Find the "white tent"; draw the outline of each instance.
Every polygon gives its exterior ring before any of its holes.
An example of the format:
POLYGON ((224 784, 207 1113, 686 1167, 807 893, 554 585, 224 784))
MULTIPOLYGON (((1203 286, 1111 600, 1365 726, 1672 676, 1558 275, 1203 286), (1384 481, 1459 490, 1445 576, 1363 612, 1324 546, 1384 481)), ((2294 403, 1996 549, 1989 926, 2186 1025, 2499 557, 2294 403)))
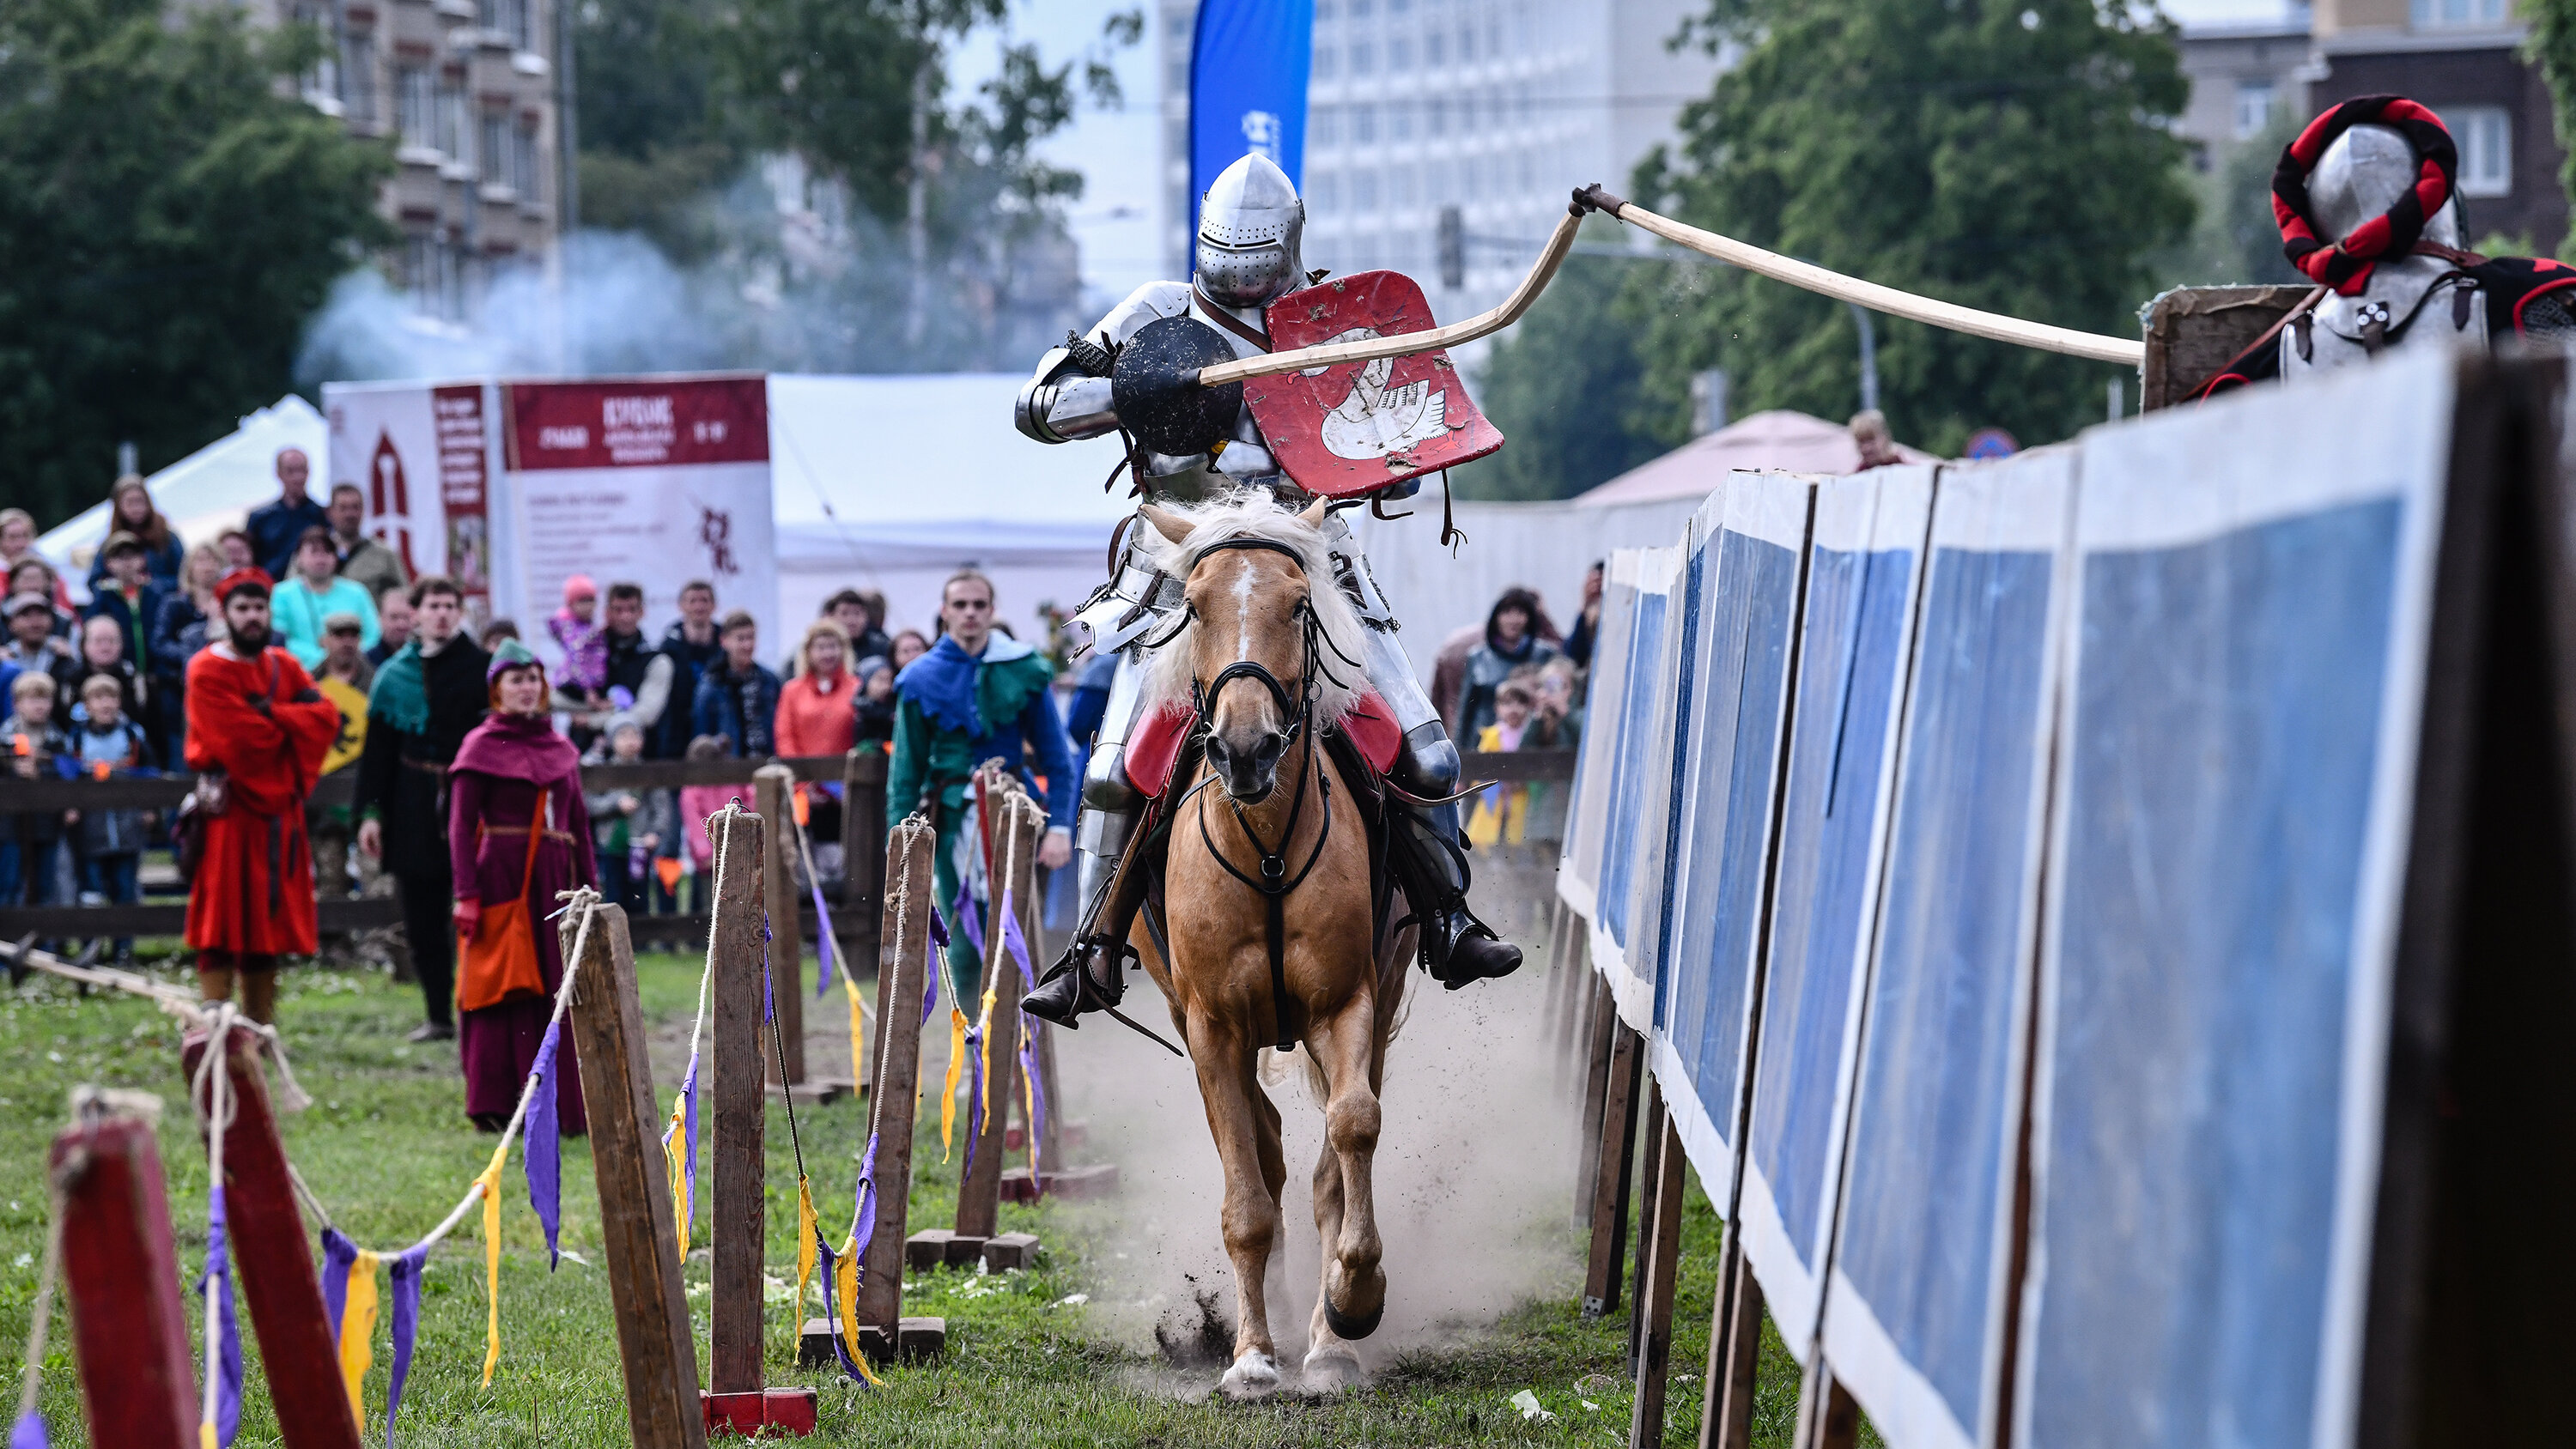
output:
POLYGON ((1000 613, 1033 642, 1041 602, 1071 610, 1104 578, 1107 541, 1116 522, 1132 508, 1123 485, 1105 493, 1101 484, 1120 456, 1115 438, 1045 446, 1021 437, 1009 420, 1021 374, 813 376, 773 374, 769 379, 773 498, 777 524, 780 611, 788 621, 811 618, 828 595, 844 587, 875 588, 887 596, 890 630, 931 628, 940 581, 960 566, 976 566, 995 578, 1000 613))
MULTIPOLYGON (((279 489, 274 470, 276 454, 288 447, 301 448, 319 469, 328 436, 324 417, 300 397, 291 395, 240 420, 237 430, 150 476, 146 484, 155 504, 186 543, 192 546, 240 525, 249 510, 276 497, 279 489)), ((97 548, 108 533, 109 504, 104 500, 40 537, 36 549, 60 570, 76 601, 87 600, 86 579, 97 548)))

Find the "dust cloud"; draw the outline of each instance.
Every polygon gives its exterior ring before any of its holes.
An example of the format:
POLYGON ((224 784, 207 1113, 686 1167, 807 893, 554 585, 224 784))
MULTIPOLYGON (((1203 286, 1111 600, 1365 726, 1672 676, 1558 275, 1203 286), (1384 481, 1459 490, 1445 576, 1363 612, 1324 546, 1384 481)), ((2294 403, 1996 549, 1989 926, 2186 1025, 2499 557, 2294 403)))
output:
MULTIPOLYGON (((1560 1088, 1545 1006, 1553 985, 1540 936, 1519 938, 1530 959, 1515 976, 1448 993, 1416 969, 1409 974, 1407 1017, 1387 1059, 1375 1182, 1389 1293, 1385 1319, 1358 1351, 1371 1372, 1403 1349, 1458 1344, 1530 1297, 1571 1295, 1581 1275, 1566 1228, 1572 1207, 1575 1111, 1560 1088)), ((1113 1208, 1124 1224, 1094 1256, 1091 1321, 1116 1341, 1150 1354, 1176 1333, 1196 1338, 1202 1320, 1196 1297, 1209 1289, 1229 1325, 1235 1312, 1234 1277, 1220 1237, 1222 1174, 1190 1065, 1104 1017, 1093 1017, 1078 1035, 1058 1035, 1056 1049, 1072 1116, 1089 1119, 1087 1159, 1117 1164, 1123 1189, 1113 1208)), ((1282 1207, 1282 1243, 1269 1271, 1270 1327, 1290 1383, 1306 1349, 1321 1267, 1309 1175, 1323 1146, 1323 1122, 1300 1060, 1265 1053, 1269 1093, 1281 1111, 1287 1175, 1282 1207)), ((1170 1017, 1159 994, 1139 971, 1125 1007, 1138 1020, 1168 1033, 1170 1017)))

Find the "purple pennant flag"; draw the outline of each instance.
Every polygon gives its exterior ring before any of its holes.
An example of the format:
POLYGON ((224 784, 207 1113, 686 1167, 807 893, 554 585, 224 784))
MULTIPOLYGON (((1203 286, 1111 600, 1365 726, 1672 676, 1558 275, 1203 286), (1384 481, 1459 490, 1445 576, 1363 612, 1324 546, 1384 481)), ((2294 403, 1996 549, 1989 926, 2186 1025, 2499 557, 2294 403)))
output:
POLYGON ((957 894, 951 906, 951 912, 957 919, 959 928, 979 959, 985 950, 982 927, 975 910, 975 903, 965 883, 961 881, 957 894))
POLYGON ((234 1302, 223 1189, 219 1184, 209 1192, 209 1234, 205 1273, 199 1284, 200 1298, 209 1282, 215 1283, 218 1301, 218 1324, 221 1335, 216 1406, 217 1442, 226 1449, 233 1443, 240 1417, 243 1362, 234 1302))
POLYGON ((1030 1144, 1033 1186, 1042 1196, 1044 1189, 1044 1179, 1041 1167, 1039 1145, 1043 1139, 1047 1102, 1036 1053, 1036 1022, 1024 1020, 1019 1060, 1030 1095, 1031 1119, 1028 1125, 1028 1140, 1030 1144))
POLYGON ((550 1021, 531 1070, 536 1081, 525 1120, 524 1170, 531 1209, 543 1226, 550 1253, 550 1270, 559 1266, 560 1190, 560 1145, 557 1084, 555 1068, 562 1023, 559 1018, 550 1021))
POLYGON ((943 951, 950 943, 950 934, 945 920, 934 904, 931 914, 930 925, 930 933, 933 945, 943 951))
POLYGON ((50 1449, 45 1423, 39 1410, 29 1409, 15 1424, 8 1442, 8 1449, 50 1449))
POLYGON ((927 973, 924 984, 924 998, 920 1023, 926 1026, 930 1020, 939 998, 939 986, 943 971, 938 969, 940 958, 934 953, 933 968, 927 973))
POLYGON ((835 956, 831 920, 817 879, 809 882, 817 923, 816 935, 818 960, 818 972, 815 993, 818 998, 825 993, 833 978, 835 956))
POLYGON ((873 1130, 864 1153, 855 1191, 853 1241, 853 1250, 863 1282, 867 1251, 875 1232, 876 1224, 874 1175, 879 1144, 878 1136, 873 1130))
POLYGON ((697 1173, 696 1169, 699 1122, 699 1056, 694 1047, 681 1087, 684 1101, 683 1114, 683 1157, 689 1191, 687 1200, 692 1221, 695 1215, 697 1173))
POLYGON ((763 926, 763 961, 764 1025, 775 1021, 775 1005, 771 982, 770 952, 771 932, 769 919, 764 911, 763 926))
POLYGON ((348 1279, 359 1253, 357 1246, 334 1227, 325 1227, 322 1234, 325 1262, 321 1285, 333 1343, 337 1346, 345 1311, 348 1279))
POLYGON ((1018 966, 1026 989, 1033 992, 1037 985, 1026 943, 1016 918, 1010 889, 1006 887, 1003 892, 1001 908, 1002 922, 1002 940, 1005 951, 1018 966))
POLYGON ((393 1297, 391 1327, 393 1356, 388 1393, 385 1442, 388 1449, 394 1445, 394 1427, 406 1381, 419 1322, 422 1272, 428 1250, 425 1244, 408 1250, 395 1259, 390 1270, 393 1297))

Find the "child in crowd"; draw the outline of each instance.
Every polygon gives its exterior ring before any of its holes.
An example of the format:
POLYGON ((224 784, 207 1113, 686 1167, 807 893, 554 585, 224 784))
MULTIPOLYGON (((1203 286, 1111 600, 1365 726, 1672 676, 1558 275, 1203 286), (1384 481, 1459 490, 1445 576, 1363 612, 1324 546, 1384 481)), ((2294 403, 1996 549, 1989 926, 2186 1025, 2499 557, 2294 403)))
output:
MULTIPOLYGON (((714 844, 706 828, 707 819, 725 806, 730 799, 749 794, 747 786, 728 784, 682 786, 679 792, 677 830, 681 838, 677 845, 680 858, 687 862, 697 883, 691 890, 690 911, 703 911, 705 898, 712 889, 714 844)), ((691 739, 684 756, 690 761, 713 761, 729 757, 728 742, 721 736, 703 734, 691 739)))
MULTIPOLYGON (((130 905, 139 902, 139 857, 145 843, 143 812, 134 809, 96 808, 77 813, 76 853, 83 906, 130 905)), ((125 713, 118 679, 96 673, 83 681, 80 690, 84 719, 70 732, 68 753, 80 774, 101 780, 131 774, 150 758, 143 730, 125 713)), ((116 959, 122 964, 132 960, 132 937, 115 941, 116 959)))
POLYGON ((854 703, 857 720, 855 739, 858 745, 890 746, 893 738, 897 703, 894 687, 895 668, 885 656, 872 655, 860 661, 854 674, 862 685, 854 703))
MULTIPOLYGON (((58 778, 60 762, 70 746, 55 718, 58 686, 52 674, 32 670, 19 674, 10 686, 12 713, 0 723, 0 742, 6 742, 15 778, 26 780, 58 778)), ((76 822, 77 812, 27 812, 14 815, 20 877, 25 904, 51 905, 55 898, 56 848, 61 843, 64 825, 76 822)))
MULTIPOLYGON (((603 897, 635 914, 646 913, 654 859, 672 832, 673 807, 669 790, 613 790, 584 793, 591 821, 603 897)), ((644 761, 645 731, 631 716, 619 715, 612 718, 600 740, 584 759, 583 764, 636 764, 644 761)))
POLYGON ((565 663, 556 676, 558 691, 576 695, 593 709, 604 707, 608 670, 607 644, 603 627, 597 621, 598 589, 587 575, 575 574, 563 581, 563 607, 546 621, 550 635, 565 653, 565 663))
MULTIPOLYGON (((1477 847, 1523 843, 1530 797, 1526 785, 1488 785, 1478 798, 1466 828, 1470 840, 1477 847)), ((1477 748, 1488 753, 1520 750, 1534 706, 1534 695, 1529 680, 1509 677, 1497 687, 1494 698, 1495 720, 1480 731, 1477 748)))

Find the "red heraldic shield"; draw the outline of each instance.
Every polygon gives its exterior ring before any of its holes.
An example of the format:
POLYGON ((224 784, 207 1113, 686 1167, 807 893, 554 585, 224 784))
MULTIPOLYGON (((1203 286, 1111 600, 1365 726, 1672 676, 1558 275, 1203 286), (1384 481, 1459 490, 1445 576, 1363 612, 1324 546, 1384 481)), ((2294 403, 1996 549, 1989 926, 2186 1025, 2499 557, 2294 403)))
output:
MULTIPOLYGON (((1367 362, 1342 364, 1247 381, 1243 395, 1275 457, 1291 479, 1310 494, 1348 498, 1490 454, 1505 441, 1474 405, 1444 349, 1367 362)), ((1436 324, 1421 290, 1410 278, 1392 271, 1366 271, 1287 294, 1267 306, 1265 318, 1272 347, 1279 351, 1423 331, 1436 324)))

